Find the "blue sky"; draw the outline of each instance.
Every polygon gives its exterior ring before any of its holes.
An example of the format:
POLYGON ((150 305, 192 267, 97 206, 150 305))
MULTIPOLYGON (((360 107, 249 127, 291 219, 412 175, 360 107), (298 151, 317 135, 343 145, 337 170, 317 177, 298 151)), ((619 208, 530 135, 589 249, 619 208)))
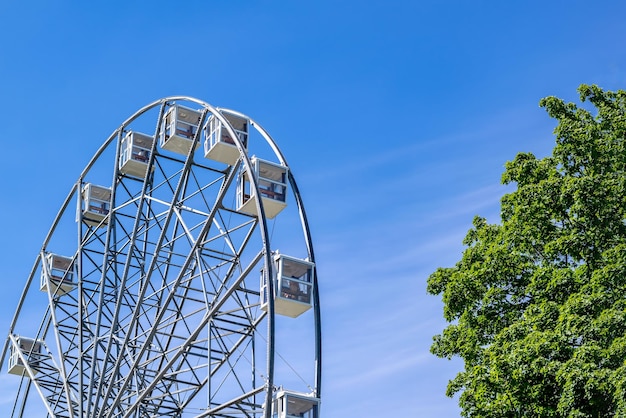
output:
MULTIPOLYGON (((456 400, 444 397, 446 384, 462 366, 460 362, 438 359, 428 353, 432 337, 445 327, 440 299, 426 294, 426 279, 437 267, 453 265, 460 257, 463 237, 477 213, 497 223, 500 197, 507 190, 499 184, 504 163, 523 150, 546 156, 553 146, 553 123, 537 103, 550 94, 575 102, 579 83, 595 83, 606 89, 626 88, 626 36, 622 28, 626 5, 619 1, 352 1, 159 1, 58 2, 0 0, 0 143, 4 147, 0 175, 2 193, 0 259, 0 330, 7 330, 27 275, 55 214, 77 176, 103 141, 130 115, 151 101, 171 95, 187 95, 250 115, 272 134, 289 162, 303 196, 315 244, 322 305, 324 352, 323 417, 413 416, 459 417, 456 400)), ((4 375, 0 377, 0 412, 7 397, 4 375)))

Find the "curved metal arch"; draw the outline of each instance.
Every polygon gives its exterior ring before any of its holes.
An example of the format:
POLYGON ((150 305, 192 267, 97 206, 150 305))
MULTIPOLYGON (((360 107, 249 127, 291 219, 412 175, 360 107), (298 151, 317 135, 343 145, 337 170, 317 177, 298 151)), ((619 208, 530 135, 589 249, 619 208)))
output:
MULTIPOLYGON (((316 262, 312 243, 312 239, 307 217, 303 201, 295 180, 292 169, 290 168, 284 155, 281 151, 272 137, 261 125, 245 114, 228 109, 222 108, 217 109, 231 114, 248 119, 251 123, 263 137, 271 148, 282 165, 288 167, 288 179, 297 205, 302 227, 305 235, 305 239, 309 260, 314 263, 316 262)), ((314 396, 321 397, 322 353, 321 318, 317 272, 317 268, 314 269, 313 286, 313 291, 314 305, 313 303, 316 338, 315 361, 316 359, 316 376, 315 391, 314 396)))

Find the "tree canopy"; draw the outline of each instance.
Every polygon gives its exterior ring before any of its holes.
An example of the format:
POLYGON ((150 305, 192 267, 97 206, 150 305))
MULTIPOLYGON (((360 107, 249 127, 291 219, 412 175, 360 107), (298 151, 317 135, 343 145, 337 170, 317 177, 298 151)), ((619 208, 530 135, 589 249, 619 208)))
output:
POLYGON ((539 159, 530 153, 521 153, 506 164, 501 182, 517 186, 501 199, 501 224, 492 224, 477 216, 463 243, 466 247, 460 261, 453 267, 437 269, 428 279, 428 293, 443 296, 443 316, 450 323, 433 341, 431 353, 443 358, 461 357, 465 367, 448 385, 447 396, 458 395, 463 417, 626 417, 626 91, 605 91, 597 86, 581 85, 579 90, 582 106, 553 97, 544 98, 539 103, 558 123, 555 129, 556 144, 550 157, 539 159))

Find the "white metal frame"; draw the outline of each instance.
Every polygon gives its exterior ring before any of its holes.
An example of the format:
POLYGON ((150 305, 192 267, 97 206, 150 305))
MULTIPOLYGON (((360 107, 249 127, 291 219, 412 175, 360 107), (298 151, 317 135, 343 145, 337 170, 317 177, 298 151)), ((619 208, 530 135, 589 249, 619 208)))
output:
MULTIPOLYGON (((255 136, 273 151, 277 166, 286 168, 284 182, 299 214, 302 231, 303 258, 316 262, 307 220, 299 190, 283 155, 267 132, 249 117, 187 96, 168 97, 149 104, 127 119, 102 145, 76 181, 58 213, 37 256, 14 315, 0 361, 2 367, 18 332, 42 342, 43 348, 36 369, 17 390, 12 417, 23 417, 28 408, 39 403, 49 416, 74 418, 199 417, 212 416, 270 418, 275 385, 276 328, 274 298, 269 299, 265 310, 260 309, 259 269, 272 278, 274 267, 266 201, 256 200, 254 214, 238 210, 235 200, 238 176, 253 172, 253 160, 248 154, 249 144, 243 144, 225 115, 244 117, 255 136), (197 110, 201 127, 209 116, 217 119, 234 139, 239 153, 238 161, 226 169, 194 153, 202 133, 197 131, 187 153, 166 149, 154 141, 145 177, 127 176, 119 167, 123 137, 146 120, 155 127, 153 138, 164 138, 165 116, 172 108, 197 110), (41 306, 41 294, 34 278, 41 274, 52 240, 67 243, 66 236, 76 234, 75 288, 63 295, 47 292, 48 304, 41 306), (106 166, 112 150, 115 155, 110 192, 106 212, 94 217, 88 205, 93 182, 104 184, 97 167, 106 166), (28 320, 38 310, 42 319, 36 327, 28 320), (77 220, 68 230, 67 217, 77 220)), ((321 393, 321 328, 316 273, 313 275, 312 313, 301 327, 312 333, 311 363, 297 375, 311 374, 309 383, 318 399, 321 393)), ((253 194, 261 194, 257 176, 249 176, 248 185, 253 194)), ((273 294, 273 284, 270 279, 267 289, 273 294)))

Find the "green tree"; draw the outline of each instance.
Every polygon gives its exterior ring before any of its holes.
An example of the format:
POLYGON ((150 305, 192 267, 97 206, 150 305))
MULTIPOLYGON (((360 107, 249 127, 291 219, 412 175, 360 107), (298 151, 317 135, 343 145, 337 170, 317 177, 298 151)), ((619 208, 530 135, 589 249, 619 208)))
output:
POLYGON ((550 157, 539 159, 529 153, 521 153, 505 165, 502 183, 516 185, 515 190, 501 198, 501 224, 489 224, 484 218, 476 217, 463 243, 466 247, 460 260, 454 267, 437 269, 428 279, 428 293, 442 295, 445 319, 450 323, 434 340, 430 351, 441 358, 461 357, 465 369, 449 382, 447 396, 458 395, 463 417, 626 417, 626 91, 605 91, 596 86, 581 85, 579 91, 584 107, 552 97, 543 98, 539 104, 559 123, 555 129, 556 145, 550 157))

